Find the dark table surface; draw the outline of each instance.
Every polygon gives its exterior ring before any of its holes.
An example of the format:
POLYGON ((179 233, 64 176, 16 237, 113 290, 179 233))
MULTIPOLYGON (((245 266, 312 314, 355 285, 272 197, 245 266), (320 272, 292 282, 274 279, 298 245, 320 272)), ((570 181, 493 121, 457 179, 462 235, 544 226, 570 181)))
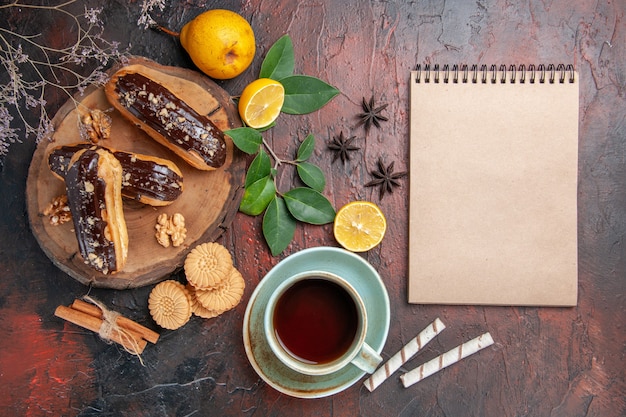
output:
MULTIPOLYGON (((432 416, 621 416, 626 414, 625 356, 626 278, 626 42, 625 3, 621 1, 484 2, 406 1, 399 2, 323 1, 169 1, 164 10, 153 15, 175 30, 205 9, 220 7, 237 11, 250 21, 257 37, 257 55, 250 69, 238 78, 218 83, 231 94, 239 94, 245 85, 257 77, 261 62, 270 45, 286 32, 293 38, 297 72, 323 78, 342 92, 320 112, 304 116, 282 116, 265 138, 283 155, 292 155, 305 134, 314 133, 318 143, 311 161, 320 165, 328 178, 325 193, 336 208, 355 199, 369 199, 380 205, 390 222, 383 244, 362 255, 379 271, 391 299, 391 326, 382 354, 387 359, 438 316, 449 327, 404 368, 412 368, 487 330, 495 340, 495 345, 405 390, 396 375, 370 394, 360 382, 338 394, 318 400, 298 399, 277 392, 260 378, 248 362, 242 341, 242 322, 248 299, 265 274, 285 256, 313 246, 338 246, 332 235, 332 226, 298 226, 294 242, 280 256, 272 257, 261 235, 261 218, 238 213, 219 241, 230 250, 247 283, 243 300, 235 309, 214 320, 195 318, 178 331, 161 331, 160 341, 143 352, 144 366, 118 346, 105 344, 96 335, 54 317, 54 309, 87 293, 90 289, 57 269, 45 255, 29 229, 25 193, 28 166, 36 144, 30 138, 12 146, 0 173, 0 414, 31 416, 203 416, 207 415, 432 416), (417 63, 487 63, 573 63, 580 74, 579 167, 578 219, 579 281, 578 306, 561 308, 412 305, 407 303, 408 179, 400 179, 401 187, 380 200, 376 190, 364 187, 379 157, 395 162, 396 171, 408 168, 409 72, 417 63), (390 119, 367 133, 355 124, 362 98, 373 96, 381 103, 390 104, 383 113, 390 119), (343 166, 324 145, 340 132, 356 136, 360 150, 343 166)), ((105 36, 131 46, 130 51, 166 65, 193 67, 175 40, 137 25, 141 2, 117 0, 104 5, 105 36)), ((157 330, 147 311, 147 298, 152 286, 129 290, 92 289, 90 293, 124 315, 157 330)), ((49 15, 30 10, 13 10, 6 21, 14 28, 43 28, 42 41, 59 42, 65 29, 49 15)), ((47 108, 52 115, 65 99, 50 99, 47 108)), ((296 180, 289 173, 282 177, 280 187, 289 187, 296 180)), ((171 277, 183 281, 180 271, 171 277)))

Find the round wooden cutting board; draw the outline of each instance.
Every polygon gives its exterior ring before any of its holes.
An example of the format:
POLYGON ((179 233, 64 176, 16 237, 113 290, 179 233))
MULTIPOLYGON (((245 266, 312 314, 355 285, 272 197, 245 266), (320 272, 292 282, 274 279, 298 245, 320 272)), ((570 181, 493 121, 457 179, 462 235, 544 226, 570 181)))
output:
MULTIPOLYGON (((120 289, 138 287, 158 282, 183 265, 185 256, 197 245, 218 238, 229 225, 237 212, 243 194, 246 162, 243 154, 236 149, 227 136, 228 154, 225 166, 213 171, 196 170, 145 134, 113 109, 101 88, 94 89, 77 98, 79 107, 71 99, 58 111, 53 120, 55 132, 49 140, 44 139, 38 144, 30 165, 26 189, 28 215, 32 231, 46 255, 62 270, 82 283, 93 286, 120 289), (105 110, 113 120, 110 137, 97 144, 119 150, 151 155, 172 160, 182 170, 184 191, 172 205, 157 207, 124 200, 124 212, 129 238, 128 262, 120 272, 107 275, 100 273, 83 262, 71 221, 58 226, 52 226, 47 216, 41 214, 54 198, 65 194, 65 183, 53 175, 48 166, 48 155, 53 147, 82 141, 78 128, 78 119, 85 108, 105 110), (180 213, 185 217, 187 236, 182 246, 165 248, 158 243, 155 237, 156 218, 162 213, 180 213)), ((166 67, 144 58, 132 58, 127 65, 141 65, 153 72, 154 78, 201 114, 207 114, 216 125, 223 130, 241 126, 241 120, 229 94, 208 78, 195 71, 174 67, 166 67)))

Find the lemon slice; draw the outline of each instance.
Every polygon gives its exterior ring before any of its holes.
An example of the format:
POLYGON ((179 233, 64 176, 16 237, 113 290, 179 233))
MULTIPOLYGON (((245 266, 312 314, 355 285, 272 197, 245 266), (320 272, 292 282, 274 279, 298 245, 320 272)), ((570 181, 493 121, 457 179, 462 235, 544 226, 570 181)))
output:
POLYGON ((279 115, 285 98, 284 88, 280 82, 267 78, 260 78, 247 85, 243 91, 238 104, 239 113, 242 119, 249 127, 256 128, 263 128, 269 126, 279 115))
POLYGON ((353 201, 342 207, 337 213, 334 222, 334 235, 339 244, 349 251, 356 252, 364 252, 369 250, 378 245, 382 240, 386 231, 386 219, 380 208, 376 204, 366 201, 353 201))

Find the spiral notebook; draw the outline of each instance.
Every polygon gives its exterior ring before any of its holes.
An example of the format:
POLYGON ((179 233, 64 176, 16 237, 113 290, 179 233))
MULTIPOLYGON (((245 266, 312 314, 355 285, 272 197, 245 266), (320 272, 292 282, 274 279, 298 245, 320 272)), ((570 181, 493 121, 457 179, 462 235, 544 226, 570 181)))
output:
POLYGON ((572 66, 468 66, 420 67, 411 73, 409 256, 409 303, 424 304, 574 306, 577 302, 577 182, 578 148, 578 75, 572 66))

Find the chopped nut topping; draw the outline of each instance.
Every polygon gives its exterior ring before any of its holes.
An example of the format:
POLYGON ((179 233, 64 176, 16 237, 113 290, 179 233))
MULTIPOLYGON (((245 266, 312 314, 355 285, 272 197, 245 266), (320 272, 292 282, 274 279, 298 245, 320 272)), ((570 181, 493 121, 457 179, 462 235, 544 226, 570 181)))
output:
POLYGON ((63 195, 54 198, 48 206, 43 210, 43 215, 48 216, 50 225, 55 226, 60 225, 64 223, 69 222, 72 218, 70 210, 68 203, 67 195, 63 195))
POLYGON ((177 247, 181 245, 186 237, 187 230, 185 227, 185 220, 183 215, 179 213, 175 213, 171 218, 165 213, 163 213, 158 216, 156 225, 155 226, 156 231, 155 236, 159 244, 167 248, 171 245, 177 247))
POLYGON ((94 192, 95 188, 93 184, 94 183, 88 182, 90 181, 85 181, 84 184, 85 192, 89 193, 94 192))

